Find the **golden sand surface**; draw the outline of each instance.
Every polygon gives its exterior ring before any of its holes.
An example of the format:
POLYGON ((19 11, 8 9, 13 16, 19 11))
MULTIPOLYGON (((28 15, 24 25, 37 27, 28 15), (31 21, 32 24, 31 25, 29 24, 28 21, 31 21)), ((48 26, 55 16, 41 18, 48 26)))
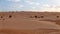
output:
POLYGON ((0 12, 0 34, 60 34, 60 13, 58 12, 0 12))

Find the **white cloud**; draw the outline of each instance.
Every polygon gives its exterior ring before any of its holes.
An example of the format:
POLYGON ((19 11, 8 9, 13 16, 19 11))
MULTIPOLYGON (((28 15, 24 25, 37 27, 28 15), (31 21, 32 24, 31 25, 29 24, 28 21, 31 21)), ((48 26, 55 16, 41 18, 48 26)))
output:
POLYGON ((35 3, 36 5, 40 5, 40 3, 35 3))
POLYGON ((31 9, 36 9, 36 7, 31 7, 31 9))
POLYGON ((7 10, 7 11, 11 10, 12 11, 18 11, 23 9, 24 5, 20 4, 12 4, 14 5, 10 5, 7 10))
POLYGON ((28 3, 31 5, 36 4, 33 2, 28 3))
POLYGON ((51 5, 45 4, 41 7, 36 7, 38 6, 30 7, 32 8, 28 10, 35 11, 58 11, 59 13, 60 9, 60 6, 58 5, 51 5))
POLYGON ((49 7, 48 8, 52 6, 48 4, 43 4, 42 7, 47 7, 45 8, 49 7))
POLYGON ((41 4, 37 2, 33 2, 29 0, 26 0, 25 2, 31 5, 39 5, 41 4))
POLYGON ((45 4, 41 5, 41 6, 39 5, 41 4, 37 2, 32 2, 31 0, 27 0, 25 1, 31 5, 36 7, 32 7, 31 11, 32 10, 38 10, 38 8, 41 9, 39 8, 43 9, 41 10, 50 11, 60 11, 60 0, 50 0, 56 4, 56 5, 49 4, 45 4), (42 7, 44 8, 42 8, 40 7, 43 6, 42 7), (37 7, 37 6, 38 6, 38 7, 37 7))
MULTIPOLYGON (((60 3, 59 5, 60 1, 60 0, 50 0, 55 3, 56 3, 56 5, 48 4, 49 3, 45 4, 40 4, 40 2, 35 2, 31 0, 22 0, 25 2, 31 6, 30 8, 26 7, 27 8, 30 10, 36 10, 37 11, 41 10, 46 11, 60 11, 60 3), (33 7, 32 8, 32 6, 33 6, 33 7)), ((23 5, 18 4, 11 6, 13 10, 14 8, 14 10, 18 8, 19 9, 25 9, 23 7, 25 6, 23 5)), ((7 0, 9 1, 16 2, 20 2, 21 0, 7 0)), ((37 0, 37 1, 38 1, 39 0, 37 0)))
POLYGON ((26 1, 24 2, 30 3, 30 1, 26 1))
POLYGON ((18 6, 21 8, 22 8, 25 6, 23 5, 18 6))
POLYGON ((49 6, 51 7, 46 8, 48 7, 42 8, 42 11, 58 11, 59 13, 60 9, 58 6, 49 6))
POLYGON ((23 8, 24 6, 25 5, 17 4, 12 7, 19 8, 23 8))
POLYGON ((34 2, 26 0, 25 2, 31 5, 36 4, 34 2))
POLYGON ((18 2, 22 0, 20 0, 9 0, 7 1, 18 2))

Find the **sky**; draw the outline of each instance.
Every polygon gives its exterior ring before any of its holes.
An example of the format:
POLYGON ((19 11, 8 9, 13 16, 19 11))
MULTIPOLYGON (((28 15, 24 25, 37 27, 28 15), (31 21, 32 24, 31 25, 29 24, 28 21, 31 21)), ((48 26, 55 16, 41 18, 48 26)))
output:
POLYGON ((0 0, 0 11, 60 11, 60 0, 0 0))

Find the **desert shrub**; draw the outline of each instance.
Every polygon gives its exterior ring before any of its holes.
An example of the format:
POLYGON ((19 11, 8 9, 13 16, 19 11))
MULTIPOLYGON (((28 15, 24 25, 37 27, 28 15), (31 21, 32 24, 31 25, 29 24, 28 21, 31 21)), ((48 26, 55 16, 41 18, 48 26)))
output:
POLYGON ((9 15, 9 18, 13 17, 11 16, 13 15, 9 15))
POLYGON ((34 17, 37 18, 37 16, 34 17))
POLYGON ((44 16, 41 16, 41 18, 44 18, 44 16))
POLYGON ((3 16, 0 17, 3 18, 3 16))
POLYGON ((56 17, 59 18, 59 16, 56 17))

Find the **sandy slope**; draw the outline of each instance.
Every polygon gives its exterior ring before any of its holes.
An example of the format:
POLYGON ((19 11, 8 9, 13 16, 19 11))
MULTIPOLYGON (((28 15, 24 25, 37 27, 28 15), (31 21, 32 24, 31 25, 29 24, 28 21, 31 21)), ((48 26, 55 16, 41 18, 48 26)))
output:
POLYGON ((21 19, 16 18, 18 19, 14 18, 16 19, 11 18, 13 19, 8 19, 3 27, 0 31, 1 31, 1 34, 50 34, 51 32, 51 34, 55 32, 59 32, 60 28, 60 26, 52 22, 48 21, 39 21, 30 19, 26 19, 20 18, 21 19), (16 22, 16 20, 17 20, 17 21, 16 22))
POLYGON ((54 29, 60 29, 60 26, 52 22, 46 21, 38 21, 34 20, 30 19, 32 20, 26 19, 17 19, 19 18, 15 19, 17 18, 13 19, 12 17, 13 20, 12 21, 8 20, 4 26, 4 28, 10 28, 23 29, 32 29, 41 28, 54 29))
MULTIPOLYGON (((0 13, 0 17, 1 15, 4 16, 3 18, 0 18, 0 34, 60 34, 60 25, 56 24, 56 22, 52 21, 54 20, 56 19, 54 17, 53 20, 52 19, 52 17, 49 21, 50 16, 49 18, 40 19, 38 18, 39 19, 31 18, 29 17, 32 15, 29 13, 12 13, 14 14, 10 13, 0 13), (9 15, 13 15, 10 19, 9 15), (47 20, 45 19, 49 19, 47 20), (2 14, 3 14, 4 15, 2 15, 2 14)), ((34 14, 35 13, 31 13, 34 15, 36 15, 36 13, 34 14)), ((44 13, 44 15, 45 15, 45 14, 44 13)))

